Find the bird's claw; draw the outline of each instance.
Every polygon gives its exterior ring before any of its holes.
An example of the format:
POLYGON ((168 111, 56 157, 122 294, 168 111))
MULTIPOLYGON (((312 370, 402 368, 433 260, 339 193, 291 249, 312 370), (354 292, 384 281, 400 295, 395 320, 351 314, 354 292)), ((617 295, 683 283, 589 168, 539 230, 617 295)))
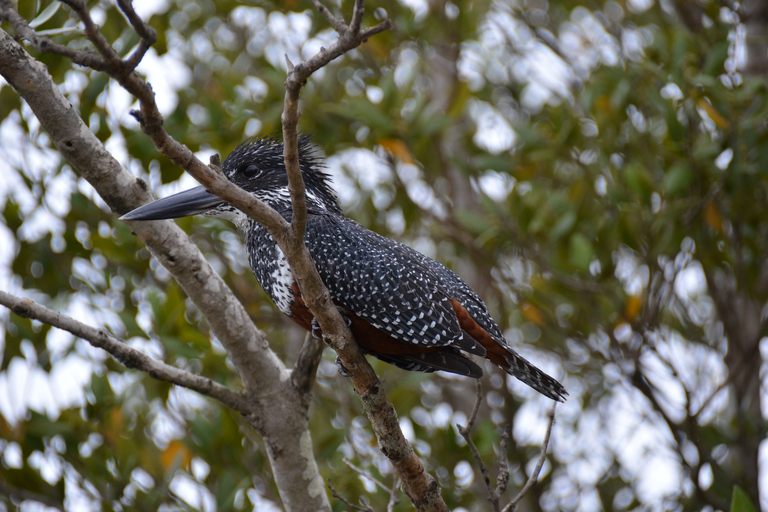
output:
MULTIPOLYGON (((322 340, 323 333, 318 322, 316 318, 313 317, 311 321, 311 333, 314 339, 322 340)), ((351 327, 352 323, 350 318, 346 314, 341 314, 342 319, 346 322, 347 327, 351 327)))
POLYGON ((335 362, 338 368, 339 373, 341 376, 349 378, 351 375, 343 365, 339 357, 337 356, 335 362))
POLYGON ((322 330, 319 325, 316 318, 313 317, 311 321, 311 334, 313 338, 318 340, 322 340, 322 334, 323 336, 322 330))
MULTIPOLYGON (((315 339, 322 340, 323 334, 317 319, 313 317, 311 321, 311 334, 315 339)), ((339 374, 345 377, 351 377, 351 373, 344 367, 339 357, 337 355, 335 362, 338 368, 339 374)), ((342 317, 346 323, 347 327, 351 327, 352 322, 350 318, 346 315, 342 313, 342 317)))

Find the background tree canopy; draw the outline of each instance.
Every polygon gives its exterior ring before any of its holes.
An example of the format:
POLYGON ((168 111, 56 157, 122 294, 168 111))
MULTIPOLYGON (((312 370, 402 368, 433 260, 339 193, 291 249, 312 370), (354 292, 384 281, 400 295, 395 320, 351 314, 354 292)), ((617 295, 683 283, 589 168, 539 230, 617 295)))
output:
MULTIPOLYGON (((302 93, 300 128, 323 150, 347 215, 379 233, 403 241, 455 270, 483 297, 511 343, 525 356, 564 382, 571 396, 559 409, 542 478, 523 501, 527 510, 768 510, 763 390, 765 340, 768 335, 768 143, 764 43, 749 36, 763 33, 768 14, 759 1, 499 1, 385 0, 367 3, 366 27, 388 17, 396 26, 314 74, 302 93)), ((211 400, 132 371, 76 337, 0 310, 0 510, 32 510, 36 500, 54 508, 236 510, 282 508, 261 439, 233 412, 211 400)), ((241 380, 197 310, 169 274, 57 151, 28 106, 10 86, 0 81, 0 205, 2 209, 0 289, 30 298, 113 334, 156 358, 237 389, 241 380)), ((280 132, 287 55, 294 63, 333 43, 336 34, 308 2, 137 1, 136 10, 157 30, 158 40, 137 70, 152 84, 169 133, 200 155, 227 154, 247 137, 280 132)), ((409 373, 372 361, 401 420, 401 426, 454 510, 487 510, 486 486, 456 425, 466 423, 476 393, 470 379, 409 373)), ((383 511, 391 496, 344 463, 348 461, 391 487, 394 479, 349 383, 338 374, 328 349, 318 370, 309 423, 320 473, 345 497, 383 511)), ((192 179, 160 154, 129 113, 135 100, 104 74, 28 48, 44 64, 82 119, 123 165, 146 180, 157 197, 191 186, 192 179)), ((486 368, 484 399, 473 438, 494 476, 502 426, 513 421, 509 456, 512 489, 520 487, 535 464, 545 429, 548 400, 498 371, 486 368)), ((278 312, 251 275, 239 233, 222 221, 190 217, 177 220, 236 294, 280 358, 291 366, 306 335, 278 312)), ((87 46, 77 18, 66 5, 19 1, 18 9, 37 31, 76 49, 87 46)), ((128 54, 139 39, 112 2, 90 2, 91 14, 120 55, 128 54)), ((338 13, 351 9, 346 3, 328 6, 338 13)), ((411 509, 403 495, 395 510, 411 509)))

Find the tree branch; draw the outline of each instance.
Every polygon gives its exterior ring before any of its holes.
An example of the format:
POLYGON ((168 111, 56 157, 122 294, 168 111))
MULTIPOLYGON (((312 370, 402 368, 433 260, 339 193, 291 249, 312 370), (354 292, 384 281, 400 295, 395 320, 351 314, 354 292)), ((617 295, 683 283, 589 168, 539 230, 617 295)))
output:
POLYGON ((65 509, 63 503, 51 497, 24 489, 13 487, 0 480, 0 493, 10 497, 14 497, 19 500, 30 501, 34 501, 57 510, 64 511, 65 509))
POLYGON ((293 213, 291 227, 293 239, 288 247, 281 245, 302 293, 302 297, 324 332, 324 339, 337 353, 346 370, 350 373, 355 390, 362 400, 364 409, 374 429, 381 450, 389 459, 403 483, 407 495, 420 510, 447 510, 436 481, 427 472, 400 429, 395 409, 384 394, 381 383, 352 337, 351 333, 337 310, 316 270, 303 241, 307 214, 304 185, 298 159, 298 139, 299 97, 301 89, 311 74, 339 56, 360 45, 371 35, 393 27, 389 19, 370 29, 360 30, 364 8, 363 0, 356 0, 350 26, 332 17, 322 4, 315 2, 322 15, 328 19, 339 34, 339 39, 328 49, 323 48, 312 58, 290 67, 285 84, 286 91, 282 118, 285 166, 288 174, 293 213))
MULTIPOLYGON (((172 221, 132 222, 131 227, 174 278, 202 313, 214 333, 226 349, 241 376, 247 397, 259 411, 244 418, 263 438, 277 487, 286 510, 331 510, 327 494, 316 490, 324 487, 312 454, 310 435, 307 422, 307 404, 290 382, 285 366, 270 349, 265 336, 255 327, 242 306, 226 285, 205 260, 199 250, 172 221)), ((124 213, 150 201, 147 184, 128 173, 109 153, 83 122, 55 84, 44 66, 30 57, 6 32, 0 29, 0 73, 26 101, 59 151, 79 174, 85 178, 114 212, 124 213)), ((227 201, 230 193, 248 202, 242 207, 251 211, 265 208, 250 195, 232 184, 217 170, 204 165, 185 147, 167 136, 162 126, 162 118, 156 108, 151 88, 134 73, 124 74, 121 69, 107 71, 125 88, 139 97, 142 109, 137 116, 146 121, 143 126, 163 154, 169 155, 193 174, 215 184, 208 189, 218 192, 227 201)), ((263 222, 288 224, 280 217, 271 217, 267 208, 263 222)), ((7 20, 11 9, 7 0, 0 0, 0 7, 7 20)), ((74 59, 85 54, 79 51, 74 59)))
POLYGON ((125 14, 134 30, 141 38, 139 45, 131 56, 124 61, 127 70, 133 71, 141 61, 148 50, 156 40, 157 36, 155 30, 138 16, 129 0, 117 0, 117 4, 121 11, 125 14))
POLYGON ((109 353, 126 367, 143 371, 153 378, 187 388, 217 400, 226 406, 245 415, 253 414, 255 411, 252 405, 243 395, 205 377, 196 375, 154 359, 104 331, 87 325, 26 298, 19 297, 0 290, 0 304, 8 308, 18 316, 33 319, 66 331, 109 353))
POLYGON ((106 71, 106 64, 103 58, 91 50, 75 50, 66 46, 56 43, 49 38, 44 36, 40 36, 31 28, 26 20, 18 14, 9 0, 0 0, 0 19, 5 19, 9 21, 18 35, 26 40, 36 49, 40 52, 54 54, 63 56, 69 59, 76 64, 100 71, 106 71))
POLYGON ((492 494, 493 497, 498 503, 506 490, 509 480, 510 475, 509 470, 509 462, 507 452, 512 435, 512 421, 506 422, 506 424, 502 433, 499 448, 499 457, 498 464, 499 468, 497 478, 497 484, 492 494))
MULTIPOLYGON (((336 309, 303 243, 303 234, 306 217, 305 195, 298 162, 297 124, 298 120, 298 98, 301 87, 312 73, 347 51, 360 45, 370 36, 393 27, 389 20, 368 29, 354 31, 346 27, 336 43, 328 49, 324 48, 312 58, 293 67, 286 81, 286 97, 283 124, 285 156, 294 214, 290 225, 276 212, 254 197, 232 183, 215 167, 205 165, 187 148, 170 137, 163 127, 163 120, 154 100, 154 94, 150 86, 129 70, 136 64, 123 62, 104 40, 80 0, 67 0, 83 21, 86 33, 107 63, 105 71, 139 100, 140 110, 132 112, 159 151, 188 172, 210 191, 241 210, 265 226, 284 252, 302 291, 303 298, 326 334, 325 339, 337 352, 345 367, 352 375, 352 381, 373 426, 382 451, 389 458, 403 482, 408 495, 418 508, 428 510, 447 510, 436 482, 427 472, 400 430, 395 410, 382 391, 380 382, 352 338, 348 328, 336 309)), ((361 20, 363 2, 357 1, 352 19, 361 20)), ((116 211, 122 214, 134 208, 118 204, 116 211)), ((131 228, 138 232, 146 228, 133 221, 131 228)), ((132 24, 137 22, 129 17, 132 24)))
POLYGON ((489 472, 478 449, 471 438, 471 432, 476 421, 478 412, 483 399, 482 386, 479 378, 476 382, 476 397, 470 417, 466 426, 456 425, 460 434, 465 440, 480 470, 489 493, 489 498, 495 512, 498 512, 499 508, 498 499, 493 500, 494 490, 490 477, 489 472))
POLYGON ((504 508, 502 512, 514 512, 516 509, 518 504, 526 494, 538 480, 538 477, 541 470, 546 459, 547 450, 555 417, 555 410, 558 403, 553 401, 552 406, 548 413, 549 421, 544 439, 542 443, 541 454, 534 470, 521 490, 509 504, 504 508))
POLYGON ((362 506, 359 506, 352 503, 338 492, 335 488, 329 478, 327 482, 328 487, 331 492, 333 497, 341 501, 353 510, 356 510, 364 512, 375 512, 371 507, 366 505, 362 506))
POLYGON ((457 425, 458 430, 467 443, 479 467, 489 493, 488 499, 491 503, 494 512, 513 512, 519 503, 532 486, 536 483, 545 459, 554 420, 556 401, 548 413, 549 421, 542 445, 540 457, 534 470, 524 486, 513 500, 502 510, 500 504, 501 497, 506 490, 509 479, 509 466, 507 454, 507 450, 511 436, 511 422, 506 425, 502 434, 499 449, 499 472, 497 476, 497 483, 495 489, 491 481, 489 472, 476 446, 471 438, 471 431, 476 421, 478 412, 483 396, 479 379, 477 385, 477 396, 468 422, 466 426, 457 425))

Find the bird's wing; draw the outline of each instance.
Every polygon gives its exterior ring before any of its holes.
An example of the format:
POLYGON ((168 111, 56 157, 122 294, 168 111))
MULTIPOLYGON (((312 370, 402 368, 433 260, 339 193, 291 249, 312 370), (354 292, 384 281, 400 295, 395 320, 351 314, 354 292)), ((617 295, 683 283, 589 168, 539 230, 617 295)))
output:
POLYGON ((426 347, 460 346, 464 336, 451 304, 449 293, 442 287, 440 278, 431 267, 415 256, 416 252, 398 243, 383 237, 346 218, 334 215, 309 215, 305 243, 314 260, 321 263, 317 268, 332 297, 337 303, 398 340, 426 347))
POLYGON ((476 323, 490 335, 495 341, 504 346, 508 345, 498 326, 489 313, 486 305, 482 300, 458 275, 440 263, 406 246, 402 247, 411 252, 413 257, 421 261, 425 266, 429 266, 437 276, 451 298, 456 299, 466 310, 476 323))

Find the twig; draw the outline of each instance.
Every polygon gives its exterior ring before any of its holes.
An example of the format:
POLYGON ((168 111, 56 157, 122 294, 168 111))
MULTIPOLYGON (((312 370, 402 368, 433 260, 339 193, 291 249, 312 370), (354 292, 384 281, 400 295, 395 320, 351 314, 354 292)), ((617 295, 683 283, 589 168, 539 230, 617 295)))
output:
POLYGON ((23 17, 18 14, 9 0, 0 0, 0 19, 6 19, 12 24, 17 34, 28 41, 34 47, 41 52, 54 54, 63 56, 75 63, 99 71, 106 71, 106 64, 105 60, 92 50, 76 50, 60 44, 56 43, 48 37, 38 35, 29 25, 27 21, 23 17))
MULTIPOLYGON (((51 497, 24 489, 22 489, 10 486, 0 480, 0 494, 15 498, 19 500, 30 501, 34 501, 57 510, 64 511, 65 509, 63 503, 51 497)), ((20 508, 25 508, 27 507, 20 506, 20 508)))
MULTIPOLYGON (((507 450, 511 437, 512 422, 507 423, 502 434, 499 449, 499 470, 495 489, 492 485, 488 470, 476 446, 471 438, 471 431, 475 423, 482 397, 482 388, 478 379, 477 384, 477 397, 470 417, 467 426, 457 425, 459 432, 467 443, 479 467, 489 493, 488 499, 491 503, 493 510, 497 512, 501 511, 500 500, 506 490, 509 479, 509 465, 507 455, 507 450)), ((556 402, 554 402, 552 407, 548 413, 549 421, 541 451, 541 455, 534 471, 524 486, 515 498, 504 508, 502 512, 511 512, 515 510, 517 504, 536 482, 546 457, 547 450, 554 421, 556 402)))
POLYGON ((540 472, 546 459, 547 450, 555 417, 555 411, 557 402, 553 402, 552 407, 548 413, 549 421, 544 439, 542 445, 540 457, 534 470, 521 490, 509 504, 504 508, 502 512, 514 512, 516 509, 518 504, 529 490, 537 481, 540 472))
POLYGON ((140 18, 135 11, 132 4, 129 0, 117 0, 117 4, 121 11, 125 14, 134 30, 141 38, 139 45, 132 55, 123 62, 127 71, 133 71, 139 64, 150 47, 157 40, 157 35, 154 29, 140 18))
POLYGON ((341 501, 351 508, 357 510, 367 512, 376 512, 369 506, 359 506, 352 503, 341 495, 335 488, 328 478, 327 484, 330 490, 333 497, 341 501))
POLYGON ((361 26, 365 8, 364 7, 364 0, 355 0, 355 5, 353 11, 353 15, 349 26, 349 30, 352 35, 357 35, 360 31, 361 26))
POLYGON ((325 19, 329 22, 336 32, 340 33, 346 29, 346 25, 345 25, 343 20, 335 17, 327 8, 324 4, 317 0, 312 0, 315 7, 325 19))
POLYGON ((496 489, 493 492, 493 498, 498 502, 506 490, 510 476, 509 469, 509 464, 507 452, 512 434, 512 420, 506 424, 501 436, 499 448, 499 466, 496 489))
POLYGON ((348 459, 344 457, 343 462, 354 471, 364 477, 368 479, 378 486, 383 490, 389 493, 392 490, 382 482, 376 478, 368 472, 360 468, 355 465, 348 459))
POLYGON ((399 477, 395 474, 393 484, 389 492, 390 494, 390 498, 387 507, 387 512, 394 512, 394 507, 401 501, 398 497, 398 493, 400 486, 401 481, 399 477))
POLYGON ((155 379, 172 383, 214 398, 228 407, 238 411, 245 415, 253 412, 253 409, 243 395, 211 380, 188 372, 156 360, 143 353, 127 345, 122 341, 110 335, 106 331, 94 328, 28 299, 19 297, 0 290, 0 303, 18 315, 39 321, 69 332, 78 337, 85 340, 93 346, 105 350, 127 367, 137 369, 146 373, 155 379))
MULTIPOLYGON (((372 482, 390 495, 387 510, 391 512, 399 501, 397 497, 400 479, 396 474, 393 486, 391 488, 376 478, 369 472, 355 465, 348 459, 344 457, 343 461, 350 469, 372 482)), ((363 509, 352 504, 336 492, 329 479, 328 484, 333 496, 341 500, 348 505, 359 510, 372 510, 368 508, 363 509)))
MULTIPOLYGON (((108 63, 120 62, 120 57, 111 45, 102 34, 99 28, 91 18, 90 13, 84 0, 60 0, 64 3, 68 5, 76 12, 78 16, 84 24, 85 28, 85 33, 89 40, 93 43, 97 50, 108 63)), ((115 70, 115 65, 111 67, 115 70)))
MULTIPOLYGON (((476 399, 470 417, 466 426, 457 425, 457 429, 465 440, 474 458, 478 465, 489 493, 489 500, 492 500, 494 493, 494 488, 492 484, 488 470, 478 449, 471 438, 471 431, 475 424, 478 412, 483 399, 482 386, 480 380, 476 379, 476 399)), ((498 499, 493 509, 498 512, 498 499)))

